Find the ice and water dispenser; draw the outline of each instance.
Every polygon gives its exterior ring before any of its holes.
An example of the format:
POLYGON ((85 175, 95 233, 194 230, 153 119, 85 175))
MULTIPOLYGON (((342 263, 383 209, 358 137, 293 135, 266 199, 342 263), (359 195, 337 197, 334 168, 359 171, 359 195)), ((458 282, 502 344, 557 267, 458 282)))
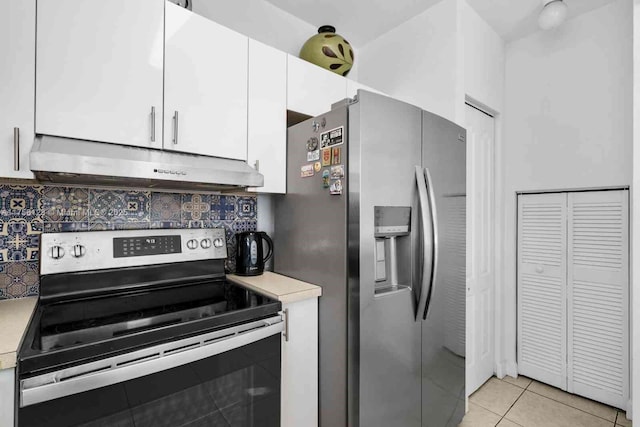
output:
POLYGON ((374 249, 375 269, 375 296, 410 288, 411 282, 411 238, 410 234, 411 214, 411 207, 402 207, 374 206, 374 229, 375 245, 374 249))

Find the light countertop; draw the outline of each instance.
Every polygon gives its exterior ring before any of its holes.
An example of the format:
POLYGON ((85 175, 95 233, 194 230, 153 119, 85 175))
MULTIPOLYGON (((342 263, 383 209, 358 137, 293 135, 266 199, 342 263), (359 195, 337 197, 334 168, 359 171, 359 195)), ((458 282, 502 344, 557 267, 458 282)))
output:
POLYGON ((0 300, 0 370, 16 367, 16 354, 39 297, 29 297, 16 299, 0 300))
POLYGON ((291 303, 308 299, 320 297, 322 293, 322 288, 318 286, 272 272, 264 272, 264 274, 257 276, 249 276, 227 275, 228 280, 248 288, 259 293, 284 303, 291 303))

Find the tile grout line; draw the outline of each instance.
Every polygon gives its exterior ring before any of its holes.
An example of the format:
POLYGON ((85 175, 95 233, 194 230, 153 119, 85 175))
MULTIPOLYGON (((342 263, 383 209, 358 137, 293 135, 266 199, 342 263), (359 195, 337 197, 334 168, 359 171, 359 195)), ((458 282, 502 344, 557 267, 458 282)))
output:
MULTIPOLYGON (((502 415, 496 426, 504 419, 505 419, 506 415, 513 407, 519 400, 532 382, 532 380, 526 388, 522 388, 521 392, 513 403, 507 410, 504 415, 502 415)), ((510 383, 505 381, 505 382, 510 384, 510 383)), ((516 423, 512 421, 513 423, 518 424, 516 423)), ((511 384, 514 385, 516 384, 511 384)))
MULTIPOLYGON (((552 401, 568 407, 579 411, 584 413, 598 418, 604 420, 608 422, 613 422, 609 419, 607 419, 584 410, 570 405, 545 395, 536 392, 531 390, 527 390, 532 393, 544 398, 548 399, 552 401)), ((618 409, 616 408, 612 408, 616 410, 616 419, 615 417, 614 425, 616 424, 617 418, 618 409)), ((568 395, 582 397, 580 396, 569 393, 567 393, 568 395)), ((595 403, 599 403, 601 402, 597 402, 595 403)))

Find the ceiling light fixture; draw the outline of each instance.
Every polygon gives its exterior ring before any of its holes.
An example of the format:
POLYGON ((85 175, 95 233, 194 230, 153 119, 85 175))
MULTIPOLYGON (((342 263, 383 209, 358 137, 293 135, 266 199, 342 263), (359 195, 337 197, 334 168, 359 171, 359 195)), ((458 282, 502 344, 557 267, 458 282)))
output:
POLYGON ((546 30, 557 27, 565 21, 567 14, 567 5, 561 0, 542 0, 543 4, 543 8, 538 18, 538 24, 541 29, 546 30))

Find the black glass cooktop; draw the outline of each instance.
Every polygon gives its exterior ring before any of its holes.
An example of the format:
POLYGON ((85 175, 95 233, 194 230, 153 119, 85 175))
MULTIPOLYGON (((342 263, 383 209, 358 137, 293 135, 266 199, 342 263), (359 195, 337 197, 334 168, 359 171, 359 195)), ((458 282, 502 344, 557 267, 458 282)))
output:
MULTIPOLYGON (((19 354, 19 369, 21 377, 39 374, 75 364, 117 354, 152 345, 275 315, 281 308, 281 304, 242 287, 228 282, 218 274, 201 274, 209 270, 209 266, 191 265, 191 267, 203 267, 190 280, 181 275, 181 280, 169 279, 161 267, 145 271, 145 280, 139 281, 123 280, 123 277, 140 277, 135 274, 124 276, 121 270, 110 280, 120 279, 117 284, 108 280, 108 275, 99 277, 87 275, 72 278, 70 287, 62 285, 63 277, 56 277, 54 283, 43 280, 42 287, 50 286, 49 292, 44 292, 29 327, 19 354), (57 288, 57 293, 51 293, 51 288, 57 288)), ((174 266, 183 270, 188 266, 174 266)), ((192 268, 183 273, 194 273, 192 268)))

